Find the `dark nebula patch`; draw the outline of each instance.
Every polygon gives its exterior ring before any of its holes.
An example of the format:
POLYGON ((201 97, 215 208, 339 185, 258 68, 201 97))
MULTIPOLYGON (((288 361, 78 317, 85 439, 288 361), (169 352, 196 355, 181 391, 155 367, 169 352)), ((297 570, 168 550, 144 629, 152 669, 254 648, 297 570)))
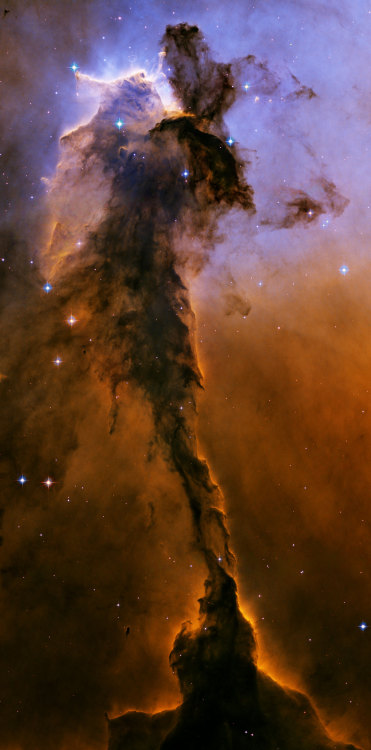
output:
POLYGON ((289 228, 293 226, 297 223, 308 224, 314 221, 323 214, 327 214, 331 216, 338 216, 342 214, 349 202, 346 198, 339 193, 333 183, 326 180, 320 180, 318 187, 319 197, 316 199, 310 196, 303 191, 298 191, 294 198, 286 202, 286 214, 277 225, 282 228, 289 228))
POLYGON ((222 115, 233 103, 236 97, 236 93, 230 64, 217 63, 210 57, 210 51, 201 31, 197 27, 186 24, 180 24, 176 26, 168 26, 162 41, 164 48, 167 63, 170 68, 169 81, 182 102, 185 112, 210 121, 219 120, 222 115))
POLYGON ((291 74, 291 77, 294 83, 298 87, 295 91, 288 95, 287 99, 307 98, 311 99, 317 96, 317 95, 312 88, 301 84, 299 80, 295 75, 291 74))
POLYGON ((313 221, 321 214, 325 212, 324 207, 304 193, 300 193, 296 198, 286 204, 287 208, 287 213, 281 225, 283 228, 288 228, 294 225, 295 223, 300 222, 308 223, 313 221))

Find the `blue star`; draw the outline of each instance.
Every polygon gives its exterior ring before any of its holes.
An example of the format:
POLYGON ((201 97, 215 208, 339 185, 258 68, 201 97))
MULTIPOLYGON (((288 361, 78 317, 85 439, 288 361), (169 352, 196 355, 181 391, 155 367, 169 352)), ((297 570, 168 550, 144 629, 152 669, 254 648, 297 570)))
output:
POLYGON ((229 137, 226 141, 226 143, 230 146, 232 146, 233 145, 235 141, 234 140, 230 135, 229 137))
POLYGON ((43 286, 43 290, 47 293, 49 293, 52 289, 52 285, 48 282, 43 286))
POLYGON ((187 179, 189 175, 189 171, 185 169, 182 173, 182 177, 186 179, 187 179))
POLYGON ((363 631, 365 631, 368 627, 366 623, 364 622, 363 622, 357 627, 363 631))
POLYGON ((118 129, 121 129, 123 127, 124 123, 121 119, 120 117, 116 122, 115 124, 118 129))
POLYGON ((349 270, 348 266, 344 264, 339 268, 339 272, 343 275, 345 276, 349 271, 349 270))
POLYGON ((78 70, 79 66, 75 63, 73 63, 70 67, 70 68, 74 73, 78 70))
POLYGON ((23 475, 21 475, 18 479, 17 481, 23 486, 27 481, 26 477, 23 475))

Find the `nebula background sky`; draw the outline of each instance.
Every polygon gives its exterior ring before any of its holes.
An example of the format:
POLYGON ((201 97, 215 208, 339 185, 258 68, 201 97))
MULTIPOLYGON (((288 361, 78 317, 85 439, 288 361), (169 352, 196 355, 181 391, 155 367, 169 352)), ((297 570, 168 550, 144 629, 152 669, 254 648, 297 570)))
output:
MULTIPOLYGON (((370 748, 370 471, 371 449, 370 233, 369 90, 371 12, 366 2, 208 2, 29 2, 8 2, 1 21, 1 338, 2 438, 1 471, 3 519, 1 633, 1 748, 8 750, 100 750, 106 746, 105 710, 111 717, 128 709, 159 710, 179 703, 178 687, 167 662, 173 639, 183 621, 197 618, 197 598, 201 596, 205 567, 193 545, 191 521, 180 480, 167 463, 155 439, 150 408, 141 391, 129 382, 120 387, 115 430, 110 434, 112 409, 110 389, 85 354, 89 343, 78 294, 73 309, 63 310, 57 295, 44 293, 41 263, 59 207, 47 196, 59 157, 59 137, 93 116, 99 103, 96 85, 77 84, 70 67, 75 61, 83 73, 107 81, 145 68, 165 101, 171 94, 158 69, 158 51, 166 25, 185 21, 199 25, 217 60, 225 62, 253 53, 289 91, 290 72, 317 97, 258 96, 250 85, 225 117, 228 128, 248 166, 247 179, 254 189, 257 211, 254 220, 233 208, 208 237, 208 261, 199 242, 179 241, 196 322, 198 355, 204 386, 198 400, 198 443, 223 491, 233 547, 238 561, 239 596, 244 613, 253 621, 258 642, 259 665, 282 682, 307 691, 333 736, 370 748), (282 227, 281 197, 302 189, 322 202, 324 180, 330 180, 349 203, 340 216, 324 212, 314 221, 282 227), (70 329, 63 318, 74 314, 79 322, 70 329), (49 475, 56 482, 48 489, 42 483, 49 475), (28 481, 23 487, 16 480, 24 474, 28 481)), ((62 209, 75 220, 89 203, 89 194, 72 192, 71 204, 62 209)))

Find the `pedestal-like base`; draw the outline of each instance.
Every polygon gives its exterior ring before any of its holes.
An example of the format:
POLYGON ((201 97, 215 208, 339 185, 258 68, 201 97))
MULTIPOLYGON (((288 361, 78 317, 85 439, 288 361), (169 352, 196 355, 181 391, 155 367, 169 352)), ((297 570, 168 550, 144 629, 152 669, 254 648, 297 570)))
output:
POLYGON ((246 674, 246 693, 241 695, 241 674, 235 677, 239 686, 238 693, 227 695, 223 693, 216 697, 214 691, 209 703, 207 696, 202 696, 198 705, 186 701, 176 709, 152 715, 138 712, 130 712, 118 718, 109 721, 109 750, 189 750, 319 750, 356 750, 355 746, 331 740, 327 734, 307 696, 296 691, 283 687, 262 672, 257 671, 255 680, 251 681, 251 673, 246 674))

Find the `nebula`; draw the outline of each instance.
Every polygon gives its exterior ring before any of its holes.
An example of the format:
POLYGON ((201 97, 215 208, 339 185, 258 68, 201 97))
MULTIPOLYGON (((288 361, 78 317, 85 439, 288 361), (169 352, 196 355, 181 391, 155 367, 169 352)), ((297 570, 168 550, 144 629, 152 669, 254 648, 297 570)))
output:
MULTIPOLYGON (((186 287, 180 276, 175 227, 189 237, 195 230, 200 237, 211 228, 221 214, 234 205, 251 214, 255 212, 252 188, 244 181, 242 160, 227 134, 222 115, 236 98, 238 77, 252 66, 263 91, 273 95, 279 84, 263 67, 249 58, 225 65, 213 61, 199 28, 183 24, 168 28, 163 39, 165 62, 171 68, 170 81, 183 109, 180 114, 159 117, 160 100, 142 73, 106 88, 99 111, 89 123, 62 138, 62 157, 51 193, 55 208, 60 203, 68 218, 57 222, 51 244, 41 262, 44 275, 56 286, 66 308, 77 294, 92 340, 89 357, 96 359, 99 377, 109 381, 112 398, 110 433, 116 429, 118 387, 125 382, 133 383, 144 392, 152 412, 156 439, 167 461, 182 481, 192 518, 196 546, 204 559, 208 573, 205 596, 200 601, 200 624, 195 631, 185 625, 177 637, 169 660, 179 679, 183 700, 182 708, 156 720, 144 717, 136 730, 131 716, 112 723, 110 748, 147 746, 168 748, 267 747, 330 747, 330 742, 305 697, 285 690, 256 671, 254 631, 239 609, 233 559, 220 489, 211 477, 207 462, 199 458, 194 423, 197 389, 202 385, 194 342, 194 316, 186 287), (87 191, 88 214, 84 218, 84 241, 76 239, 81 236, 82 216, 73 208, 87 191), (119 137, 111 124, 119 111, 119 137), (71 227, 73 209, 77 215, 71 227)), ((324 192, 328 197, 326 209, 303 193, 286 204, 287 215, 281 223, 288 228, 304 218, 310 222, 327 210, 339 215, 347 204, 331 182, 325 184, 324 192)), ((229 294, 228 303, 231 309, 241 307, 238 295, 229 294)))
MULTIPOLYGON (((8 203, 9 218, 2 233, 2 317, 1 384, 3 401, 1 472, 4 483, 1 638, 4 645, 1 696, 4 750, 93 750, 205 748, 367 748, 367 701, 360 686, 367 683, 360 655, 367 648, 367 612, 361 607, 363 578, 352 594, 352 567, 366 579, 365 469, 369 455, 366 428, 358 428, 346 393, 364 416, 367 380, 366 274, 359 295, 348 291, 357 271, 345 251, 337 258, 340 237, 362 204, 351 180, 342 180, 340 140, 338 159, 324 159, 320 115, 331 108, 318 78, 302 77, 244 43, 245 53, 234 52, 232 38, 214 56, 201 29, 182 20, 168 25, 161 41, 160 67, 151 73, 137 69, 125 75, 95 78, 82 63, 67 70, 86 116, 66 118, 55 159, 43 154, 41 129, 20 127, 11 155, 16 169, 38 169, 43 177, 23 213, 8 203), (347 607, 354 646, 342 642, 339 611, 347 607), (329 264, 335 259, 336 283, 329 264)), ((3 13, 7 28, 32 30, 35 40, 43 38, 41 5, 21 16, 20 5, 3 13)), ((78 7, 66 6, 66 23, 76 26, 69 38, 85 36, 78 7)), ((102 10, 95 2, 86 28, 101 33, 102 10)), ((121 9, 112 6, 112 25, 122 22, 121 9)))

